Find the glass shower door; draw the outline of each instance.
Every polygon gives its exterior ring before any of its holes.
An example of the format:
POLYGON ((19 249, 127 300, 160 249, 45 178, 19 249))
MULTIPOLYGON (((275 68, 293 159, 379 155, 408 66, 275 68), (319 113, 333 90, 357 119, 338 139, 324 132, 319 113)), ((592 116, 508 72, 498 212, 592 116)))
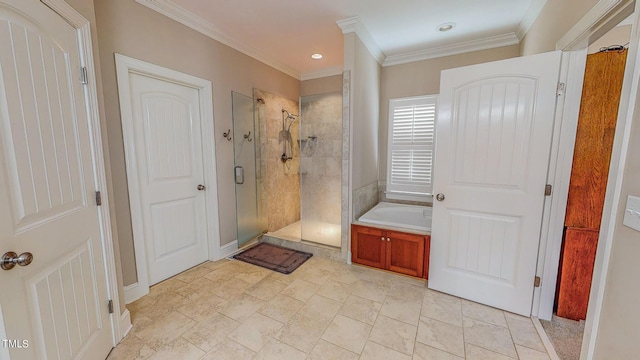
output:
POLYGON ((264 209, 263 182, 260 157, 260 133, 256 118, 253 98, 232 91, 232 106, 233 128, 232 134, 234 147, 234 170, 233 174, 235 183, 237 216, 237 237, 238 247, 265 232, 267 228, 267 222, 266 213, 264 209))

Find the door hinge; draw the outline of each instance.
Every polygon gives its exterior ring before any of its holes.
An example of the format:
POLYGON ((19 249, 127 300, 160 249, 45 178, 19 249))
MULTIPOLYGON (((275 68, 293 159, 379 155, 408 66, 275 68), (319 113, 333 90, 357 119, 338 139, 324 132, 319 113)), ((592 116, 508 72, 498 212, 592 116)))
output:
POLYGON ((540 287, 541 283, 541 278, 538 276, 536 276, 534 280, 534 287, 536 288, 540 287))
POLYGON ((544 191, 545 196, 551 196, 552 194, 552 185, 548 184, 546 184, 545 189, 545 193, 544 191))
POLYGON ((101 192, 100 191, 96 191, 95 194, 96 205, 99 206, 103 205, 102 204, 101 196, 101 192))
POLYGON ((113 314, 114 312, 113 300, 108 300, 108 310, 109 314, 113 314))
POLYGON ((81 75, 80 80, 81 84, 88 84, 88 78, 87 69, 86 67, 82 67, 81 70, 81 75))
POLYGON ((561 96, 565 94, 565 90, 566 86, 565 83, 561 82, 560 81, 557 85, 557 91, 556 95, 559 96, 561 96))

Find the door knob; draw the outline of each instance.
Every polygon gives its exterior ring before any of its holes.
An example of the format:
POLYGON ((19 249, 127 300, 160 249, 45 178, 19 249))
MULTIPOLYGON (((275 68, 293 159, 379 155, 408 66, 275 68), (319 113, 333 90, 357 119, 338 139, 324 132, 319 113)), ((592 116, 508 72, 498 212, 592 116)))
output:
POLYGON ((441 201, 443 201, 445 199, 445 195, 441 193, 438 193, 436 196, 436 200, 441 201))
POLYGON ((0 260, 0 267, 4 270, 9 270, 13 269, 17 265, 22 266, 26 266, 30 264, 33 259, 33 255, 29 252, 24 252, 18 256, 15 252, 10 251, 4 254, 0 260))
POLYGON ((206 190, 206 186, 205 186, 201 184, 200 184, 197 186, 197 190, 202 191, 206 190))

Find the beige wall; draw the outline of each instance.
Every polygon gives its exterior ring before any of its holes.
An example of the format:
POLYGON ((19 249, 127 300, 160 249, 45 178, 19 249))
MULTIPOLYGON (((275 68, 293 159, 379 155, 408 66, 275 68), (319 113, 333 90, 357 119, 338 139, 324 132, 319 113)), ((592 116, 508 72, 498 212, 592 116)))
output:
POLYGON ((499 60, 518 56, 518 45, 511 46, 450 56, 386 67, 382 68, 380 99, 379 151, 379 180, 386 180, 387 150, 389 100, 394 98, 438 94, 440 86, 440 72, 443 70, 463 66, 499 60))
POLYGON ((320 94, 324 94, 336 92, 342 92, 343 82, 343 75, 336 75, 327 77, 301 81, 300 94, 302 96, 315 95, 320 94))
POLYGON ((114 53, 118 53, 212 81, 213 87, 214 121, 215 134, 209 134, 216 145, 216 160, 220 215, 220 237, 222 246, 236 240, 235 195, 232 172, 233 168, 233 142, 223 141, 221 133, 232 127, 231 90, 250 96, 254 87, 291 99, 298 99, 300 92, 299 81, 245 55, 186 27, 130 0, 95 1, 105 107, 111 160, 110 165, 113 176, 116 215, 118 223, 118 237, 125 285, 137 282, 125 168, 125 163, 116 79, 114 53))
POLYGON ((555 50, 556 43, 600 0, 547 0, 546 4, 520 44, 520 55, 526 55, 546 52, 555 50))
POLYGON ((588 54, 597 53, 601 48, 616 45, 624 45, 628 43, 630 38, 631 29, 631 25, 615 27, 608 32, 600 38, 595 41, 589 45, 588 54))
POLYGON ((351 163, 352 191, 378 180, 377 179, 378 157, 378 137, 380 90, 381 66, 372 55, 355 33, 345 34, 345 70, 351 70, 351 113, 353 117, 351 121, 352 143, 351 163))

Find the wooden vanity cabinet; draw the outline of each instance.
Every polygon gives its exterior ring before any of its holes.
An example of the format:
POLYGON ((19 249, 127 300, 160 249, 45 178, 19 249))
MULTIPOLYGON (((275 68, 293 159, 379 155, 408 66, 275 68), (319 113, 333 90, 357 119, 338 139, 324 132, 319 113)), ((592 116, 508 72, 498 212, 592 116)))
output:
POLYGON ((428 270, 428 253, 430 236, 426 235, 414 234, 359 225, 352 225, 351 242, 352 262, 417 277, 426 277, 428 270))

